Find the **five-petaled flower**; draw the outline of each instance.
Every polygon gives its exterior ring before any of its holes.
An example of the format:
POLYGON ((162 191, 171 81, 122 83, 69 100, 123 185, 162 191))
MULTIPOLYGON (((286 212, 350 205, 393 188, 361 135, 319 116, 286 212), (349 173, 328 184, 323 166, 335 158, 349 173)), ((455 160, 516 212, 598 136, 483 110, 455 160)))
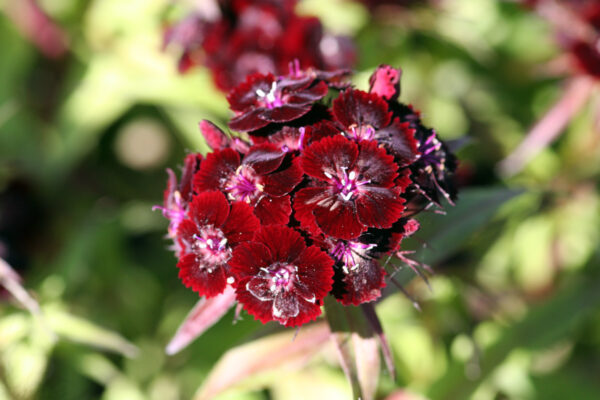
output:
POLYGON ((402 215, 404 200, 399 196, 404 188, 394 186, 398 167, 393 158, 374 141, 363 141, 358 144, 340 135, 325 138, 309 146, 304 152, 301 158, 303 171, 315 180, 312 186, 299 190, 295 198, 294 206, 299 216, 301 224, 308 227, 314 227, 313 218, 320 230, 326 234, 341 239, 352 239, 357 237, 369 227, 388 228, 402 215))
POLYGON ((240 243, 251 239, 254 233, 260 225, 258 219, 253 215, 252 208, 243 202, 234 202, 230 205, 224 195, 217 191, 206 191, 195 196, 189 206, 188 217, 179 224, 178 231, 178 238, 182 253, 178 265, 180 277, 185 286, 190 287, 201 295, 212 297, 222 292, 228 283, 233 283, 233 278, 229 270, 229 263, 233 248, 240 243))
POLYGON ((315 246, 307 247, 303 238, 296 230, 282 225, 263 226, 256 234, 252 242, 243 243, 236 248, 230 261, 232 272, 236 278, 236 290, 237 298, 247 311, 257 319, 263 322, 275 320, 286 326, 297 326, 314 319, 321 313, 320 305, 323 299, 331 290, 333 273, 333 260, 324 252, 315 246))

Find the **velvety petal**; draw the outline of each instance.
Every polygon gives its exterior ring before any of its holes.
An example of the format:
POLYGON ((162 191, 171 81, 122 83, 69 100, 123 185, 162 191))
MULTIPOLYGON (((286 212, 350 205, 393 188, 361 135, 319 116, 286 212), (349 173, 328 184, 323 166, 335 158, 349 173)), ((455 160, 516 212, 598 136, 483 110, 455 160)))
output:
POLYGON ((300 233, 293 229, 284 225, 269 225, 264 227, 257 231, 254 237, 254 241, 261 243, 268 247, 274 262, 278 261, 282 262, 291 263, 299 256, 302 251, 306 249, 306 245, 304 240, 300 233))
POLYGON ((270 288, 270 280, 259 276, 255 276, 250 278, 245 287, 248 292, 261 301, 269 301, 274 299, 274 295, 270 288))
POLYGON ((245 242, 239 244, 234 250, 231 258, 228 263, 230 267, 230 272, 236 278, 236 282, 248 276, 253 276, 258 274, 261 268, 266 267, 272 264, 273 260, 268 247, 263 244, 254 242, 245 242))
POLYGON ((247 289, 248 283, 254 278, 250 276, 242 279, 238 284, 236 288, 236 298, 238 301, 249 314, 255 317, 255 319, 261 321, 263 324, 273 320, 272 307, 273 302, 270 300, 260 300, 247 289))
POLYGON ((251 166, 257 174, 264 175, 277 169, 281 164, 286 155, 286 153, 280 150, 275 144, 269 143, 263 143, 263 144, 252 146, 244 158, 242 163, 251 166))
POLYGON ((227 97, 230 106, 233 111, 243 112, 248 110, 248 108, 255 106, 257 103, 257 90, 261 90, 265 93, 269 92, 272 84, 275 80, 275 77, 271 74, 264 75, 259 73, 248 75, 245 81, 230 91, 227 97))
POLYGON ((303 171, 308 175, 326 181, 330 180, 325 174, 337 175, 337 170, 348 169, 354 165, 358 155, 358 148, 356 144, 340 135, 339 136, 327 137, 317 142, 312 144, 306 149, 301 157, 301 163, 303 171))
POLYGON ((353 202, 340 200, 336 197, 332 201, 321 206, 317 206, 313 211, 318 227, 326 234, 338 238, 349 240, 357 237, 368 228, 358 220, 355 206, 353 202))
POLYGON ((375 132, 375 137, 379 143, 384 144, 390 153, 395 157, 396 161, 400 167, 408 165, 416 161, 419 155, 418 146, 418 142, 415 137, 416 130, 410 127, 410 122, 401 123, 399 119, 395 118, 393 122, 388 126, 375 132))
POLYGON ((273 301, 273 308, 272 310, 274 319, 279 321, 284 324, 286 324, 288 320, 297 316, 298 316, 300 310, 299 303, 300 300, 297 297, 294 292, 290 291, 290 292, 283 290, 276 295, 273 301))
POLYGON ((272 196, 282 196, 291 192, 303 179, 303 172, 300 166, 300 160, 297 158, 292 161, 292 163, 290 167, 280 171, 268 175, 264 177, 264 192, 269 194, 272 196))
MULTIPOLYGON (((312 106, 310 104, 302 105, 284 104, 284 105, 270 109, 264 108, 258 116, 260 119, 270 122, 276 123, 280 123, 287 122, 294 120, 306 114, 310 111, 312 106)), ((259 129, 255 127, 251 130, 259 129)), ((259 127, 265 126, 265 124, 259 127)))
POLYGON ((235 172, 240 164, 240 157, 238 153, 232 149, 226 148, 226 149, 209 153, 194 177, 194 185, 197 191, 200 192, 208 190, 223 189, 223 186, 235 172))
POLYGON ((358 218, 361 223, 369 227, 384 228, 390 228, 401 216, 404 209, 404 201, 393 189, 374 187, 365 187, 364 191, 361 192, 356 201, 356 205, 358 212, 358 218))
POLYGON ((177 237, 180 241, 184 252, 190 252, 192 244, 195 242, 195 236, 199 233, 197 225, 192 221, 188 219, 184 219, 178 226, 177 231, 177 237))
POLYGON ((302 90, 289 95, 287 99, 288 104, 303 105, 316 102, 324 97, 328 92, 328 87, 326 83, 322 81, 308 89, 302 90))
POLYGON ((201 154, 195 153, 193 154, 189 154, 185 157, 184 162, 184 166, 182 172, 181 181, 179 187, 182 199, 186 202, 191 201, 193 194, 193 180, 194 176, 199 169, 203 158, 201 154))
POLYGON ((317 236, 321 234, 321 230, 318 226, 313 212, 317 202, 329 196, 329 195, 324 192, 324 188, 303 188, 297 192, 293 200, 294 214, 295 219, 300 223, 301 228, 313 235, 317 236))
POLYGON ((324 120, 306 128, 306 132, 305 139, 303 145, 305 147, 326 137, 340 135, 342 132, 335 124, 328 120, 324 120))
POLYGON ((220 150, 230 146, 231 139, 218 127, 211 122, 207 120, 202 120, 199 124, 199 128, 208 146, 213 150, 220 150))
POLYGON ((239 115, 231 119, 228 124, 229 128, 235 131, 243 132, 247 132, 256 130, 266 126, 270 123, 268 120, 260 118, 264 112, 265 108, 254 108, 247 112, 239 115))
POLYGON ((280 319, 278 321, 287 327, 297 327, 302 325, 308 322, 316 320, 318 316, 320 316, 322 312, 321 309, 320 304, 315 304, 304 300, 300 298, 296 298, 299 300, 297 302, 299 309, 298 315, 296 317, 290 318, 284 321, 280 319))
POLYGON ((234 245, 240 242, 246 241, 250 241, 260 226, 259 219, 254 215, 252 207, 243 202, 235 202, 231 205, 231 209, 228 217, 221 229, 223 233, 226 237, 230 246, 234 245))
POLYGON ((219 191, 206 191, 195 196, 190 204, 188 213, 191 220, 195 222, 198 226, 211 225, 218 227, 222 226, 226 220, 229 214, 229 204, 223 193, 219 191))
POLYGON ((332 105, 333 113, 337 121, 341 123, 346 129, 353 125, 364 126, 369 125, 376 129, 386 126, 390 123, 392 114, 388 110, 388 106, 386 102, 376 94, 353 89, 348 89, 343 92, 334 100, 332 105))
POLYGON ((321 300, 328 294, 332 287, 334 273, 333 268, 334 262, 332 258, 316 246, 310 246, 296 259, 294 263, 298 268, 298 273, 299 281, 303 283, 307 290, 298 289, 298 293, 302 295, 306 300, 310 300, 309 294, 312 293, 317 300, 321 300))
POLYGON ((289 196, 276 197, 268 196, 263 196, 255 206, 254 213, 263 225, 276 224, 287 224, 289 221, 289 217, 291 214, 291 204, 289 196))
POLYGON ((360 150, 356 165, 359 175, 366 179, 370 180, 370 185, 374 185, 384 187, 390 187, 394 184, 394 180, 397 176, 397 165, 394 161, 394 157, 386 153, 385 149, 379 147, 376 141, 362 141, 359 145, 360 150))
POLYGON ((203 260, 199 259, 195 254, 187 254, 181 258, 177 266, 179 269, 179 277, 185 286, 197 292, 202 296, 211 297, 215 296, 223 292, 227 284, 227 277, 224 268, 220 265, 208 265, 203 263, 203 260))
POLYGON ((380 65, 371 76, 369 80, 370 87, 369 92, 377 95, 389 101, 394 101, 398 99, 400 92, 400 79, 403 71, 399 68, 397 69, 387 65, 380 65))
POLYGON ((333 292, 334 296, 344 305, 358 305, 367 302, 373 301, 381 297, 381 288, 385 287, 385 270, 380 266, 376 260, 370 259, 366 259, 361 261, 358 266, 347 273, 340 271, 335 277, 341 281, 335 283, 333 292))

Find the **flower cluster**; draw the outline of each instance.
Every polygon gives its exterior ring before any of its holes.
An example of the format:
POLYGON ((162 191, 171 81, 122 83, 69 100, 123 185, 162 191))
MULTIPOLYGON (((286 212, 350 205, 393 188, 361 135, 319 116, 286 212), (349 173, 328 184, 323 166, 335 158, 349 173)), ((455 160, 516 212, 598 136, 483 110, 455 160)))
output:
POLYGON ((297 0, 218 0, 216 9, 211 12, 195 12, 166 30, 164 40, 166 45, 178 45, 183 50, 179 62, 179 70, 183 72, 196 65, 204 65, 212 71, 215 83, 221 90, 228 91, 236 85, 246 76, 254 72, 282 74, 286 73, 290 62, 296 60, 298 66, 319 68, 325 70, 333 70, 352 66, 356 55, 353 44, 349 38, 331 35, 325 32, 318 18, 298 15, 294 11, 297 0))
POLYGON ((169 231, 178 259, 179 275, 185 285, 206 297, 216 296, 230 286, 235 289, 237 301, 254 317, 263 322, 274 320, 286 326, 298 326, 317 317, 324 297, 329 294, 345 305, 355 305, 376 300, 385 284, 386 271, 380 261, 384 256, 405 253, 400 251, 401 240, 417 231, 420 225, 412 216, 432 205, 442 207, 443 199, 452 202, 457 194, 452 183, 456 160, 433 130, 423 126, 417 111, 398 101, 401 71, 383 64, 371 75, 369 92, 357 90, 345 82, 347 71, 326 72, 293 70, 289 75, 253 74, 229 93, 228 100, 234 113, 228 127, 241 134, 234 138, 206 120, 199 125, 212 151, 205 158, 198 154, 187 155, 179 184, 170 170, 162 212, 170 220, 169 231))

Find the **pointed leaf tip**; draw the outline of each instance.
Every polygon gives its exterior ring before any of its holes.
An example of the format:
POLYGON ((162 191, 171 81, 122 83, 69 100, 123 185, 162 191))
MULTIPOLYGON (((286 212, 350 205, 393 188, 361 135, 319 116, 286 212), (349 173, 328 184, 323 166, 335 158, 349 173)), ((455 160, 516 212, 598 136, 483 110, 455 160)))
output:
POLYGON ((204 298, 200 299, 186 317, 165 349, 166 354, 173 355, 180 351, 205 332, 209 328, 221 319, 221 317, 235 304, 235 290, 228 285, 224 292, 217 296, 209 299, 204 298))

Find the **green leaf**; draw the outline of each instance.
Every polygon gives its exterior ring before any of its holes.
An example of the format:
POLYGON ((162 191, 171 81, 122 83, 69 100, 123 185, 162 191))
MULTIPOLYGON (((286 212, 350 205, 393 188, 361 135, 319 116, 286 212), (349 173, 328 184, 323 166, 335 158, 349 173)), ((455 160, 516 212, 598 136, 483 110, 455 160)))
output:
POLYGON ((329 340, 330 332, 326 324, 318 323, 302 327, 299 332, 287 329, 285 332, 271 335, 234 348, 225 353, 212 370, 204 383, 198 390, 194 399, 199 400, 210 399, 229 388, 251 377, 255 377, 261 373, 278 369, 286 365, 293 364, 300 360, 307 360, 320 350, 321 346, 329 340))
POLYGON ((118 334, 105 328, 100 327, 85 319, 72 315, 56 306, 47 306, 44 311, 51 328, 61 337, 75 342, 118 353, 128 357, 135 357, 138 352, 137 347, 118 334))
MULTIPOLYGON (((446 375, 430 388, 428 397, 432 399, 456 400, 468 398, 485 378, 499 366, 513 350, 520 348, 531 348, 536 349, 551 345, 557 341, 568 336, 600 306, 600 282, 596 277, 583 279, 554 296, 551 300, 530 310, 528 314, 521 320, 503 331, 497 342, 485 350, 481 356, 480 371, 479 379, 473 380, 467 379, 465 375, 466 364, 455 361, 449 365, 446 375)), ((598 264, 600 260, 596 258, 591 265, 598 264)))
POLYGON ((499 208, 509 200, 521 194, 523 190, 512 190, 504 188, 490 188, 465 189, 461 191, 455 206, 448 206, 445 210, 447 215, 439 215, 434 213, 422 214, 418 219, 421 226, 414 239, 408 239, 403 246, 404 250, 417 249, 418 259, 427 264, 432 265, 446 258, 455 252, 479 229, 491 219, 499 208), (424 242, 428 248, 420 249, 420 242, 424 242))

